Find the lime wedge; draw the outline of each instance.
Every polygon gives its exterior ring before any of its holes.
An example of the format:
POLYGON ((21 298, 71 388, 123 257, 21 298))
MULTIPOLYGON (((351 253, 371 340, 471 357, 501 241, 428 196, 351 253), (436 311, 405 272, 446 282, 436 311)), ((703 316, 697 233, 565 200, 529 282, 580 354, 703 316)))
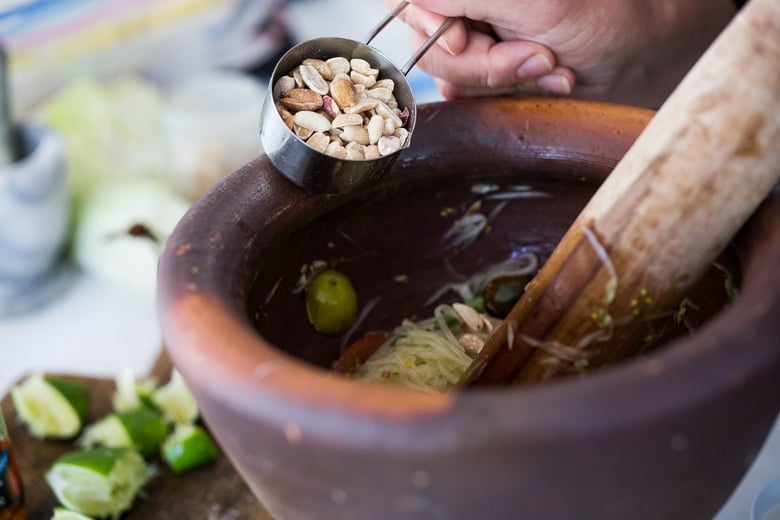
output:
POLYGON ((86 448, 97 446, 120 447, 131 447, 137 449, 143 456, 148 457, 155 453, 169 433, 166 423, 158 413, 146 408, 137 408, 132 410, 127 410, 113 413, 86 428, 80 440, 80 444, 86 448))
POLYGON ((79 445, 84 448, 93 448, 98 446, 117 447, 132 447, 133 443, 127 431, 120 422, 115 415, 112 414, 86 427, 82 435, 79 440, 79 445))
POLYGON ((172 423, 193 423, 198 419, 199 413, 199 409, 196 401, 186 384, 182 376, 177 370, 173 370, 170 379, 167 384, 156 389, 152 395, 152 400, 154 404, 163 414, 166 420, 172 423))
POLYGON ((59 377, 48 376, 38 373, 30 376, 11 390, 11 396, 19 416, 26 425, 33 436, 40 438, 71 438, 78 434, 86 420, 89 408, 89 389, 87 385, 78 381, 59 377))
POLYGON ((132 449, 99 447, 92 449, 67 453, 56 460, 45 475, 46 481, 60 503, 68 509, 83 514, 96 517, 115 516, 130 508, 137 494, 154 473, 153 467, 147 465, 139 453, 132 449))
POLYGON ((219 455, 219 450, 209 434, 204 428, 198 425, 180 423, 176 425, 174 431, 165 441, 162 446, 162 457, 175 473, 180 473, 212 461, 219 455))
POLYGON ((114 411, 122 411, 142 407, 155 408, 152 399, 152 395, 157 385, 157 381, 154 377, 138 380, 136 380, 132 370, 124 370, 119 373, 115 379, 115 385, 116 389, 112 399, 112 406, 114 411))
POLYGON ((52 514, 51 520, 93 520, 92 517, 85 515, 81 513, 64 508, 60 507, 55 507, 52 514))

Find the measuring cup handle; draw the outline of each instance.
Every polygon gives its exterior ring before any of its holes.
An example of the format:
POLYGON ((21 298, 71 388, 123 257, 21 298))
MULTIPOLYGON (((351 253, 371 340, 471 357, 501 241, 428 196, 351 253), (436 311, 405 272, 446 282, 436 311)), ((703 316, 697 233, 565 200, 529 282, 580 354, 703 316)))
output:
MULTIPOLYGON (((413 54, 402 68, 401 71, 405 77, 411 69, 422 56, 449 27, 455 22, 456 18, 447 18, 444 22, 417 51, 413 54)), ((400 3, 379 22, 366 36, 363 43, 368 45, 384 27, 402 11, 409 3, 404 1, 400 3)))
POLYGON ((369 32, 364 39, 363 43, 368 45, 385 26, 400 13, 403 9, 409 5, 408 2, 404 1, 405 2, 401 2, 390 12, 372 29, 369 32))
POLYGON ((456 20, 456 18, 447 18, 439 28, 430 37, 409 59, 404 65, 400 71, 406 76, 411 69, 423 55, 456 20))

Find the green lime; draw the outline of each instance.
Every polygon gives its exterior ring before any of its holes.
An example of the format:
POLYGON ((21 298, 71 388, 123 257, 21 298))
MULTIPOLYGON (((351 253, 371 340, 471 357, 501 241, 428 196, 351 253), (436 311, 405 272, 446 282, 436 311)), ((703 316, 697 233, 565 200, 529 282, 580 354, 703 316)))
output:
POLYGON ((11 396, 19 416, 26 425, 33 436, 40 438, 71 438, 78 434, 87 419, 90 395, 88 385, 75 380, 59 377, 48 376, 38 373, 30 376, 11 390, 11 396))
POLYGON ((305 302, 308 319, 317 331, 325 334, 334 335, 346 332, 355 322, 357 318, 357 296, 350 280, 343 274, 334 270, 325 270, 318 274, 311 282, 306 290, 305 302))
POLYGON ((196 401, 178 370, 173 370, 170 379, 167 384, 156 389, 152 395, 152 401, 156 407, 162 412, 166 420, 172 423, 191 423, 196 421, 199 416, 199 409, 196 401))
POLYGON ((155 453, 168 434, 167 424, 157 412, 146 408, 135 408, 137 409, 115 412, 87 427, 79 443, 84 447, 104 446, 113 447, 132 447, 138 450, 143 456, 148 457, 155 453))
POLYGON ((115 379, 115 385, 116 389, 112 399, 112 406, 114 411, 120 411, 133 409, 141 407, 155 408, 152 399, 153 392, 156 389, 157 383, 155 378, 149 378, 136 380, 132 370, 126 370, 119 373, 115 379))
POLYGON ((92 517, 85 515, 81 513, 64 508, 60 507, 55 507, 52 514, 51 520, 93 520, 92 517))
POLYGON ((218 458, 219 450, 209 434, 202 426, 190 424, 178 424, 171 435, 166 439, 162 446, 162 457, 176 474, 199 466, 218 458))
POLYGON ((139 491, 154 474, 152 467, 147 465, 139 453, 133 449, 100 447, 87 450, 66 453, 57 459, 46 473, 45 478, 61 505, 73 511, 95 517, 116 516, 130 508, 139 491))

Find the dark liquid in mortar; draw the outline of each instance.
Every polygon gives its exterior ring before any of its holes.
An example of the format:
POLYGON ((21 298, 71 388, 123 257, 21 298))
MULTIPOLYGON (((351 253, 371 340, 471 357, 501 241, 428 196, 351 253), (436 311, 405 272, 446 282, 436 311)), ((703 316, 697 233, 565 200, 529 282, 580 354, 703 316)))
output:
MULTIPOLYGON (((533 252, 544 262, 597 187, 594 183, 542 176, 507 183, 507 173, 496 172, 495 177, 464 176, 453 180, 411 184, 352 201, 299 230, 262 260, 249 302, 248 312, 258 332, 281 349, 312 364, 330 368, 345 347, 343 337, 326 336, 316 332, 308 323, 302 294, 292 294, 302 266, 319 259, 348 275, 356 290, 361 307, 375 300, 377 304, 351 336, 351 341, 373 331, 390 331, 405 318, 429 318, 436 303, 425 306, 425 302, 444 284, 459 281, 521 252, 533 252), (448 249, 441 239, 454 222, 480 199, 480 212, 492 218, 487 229, 469 246, 456 250, 448 249), (510 194, 511 199, 495 199, 474 192, 490 184, 497 184, 500 190, 491 194, 510 194), (545 196, 523 195, 534 192, 545 196)), ((725 283, 738 285, 740 272, 737 254, 729 248, 689 293, 684 316, 671 316, 658 322, 658 335, 650 348, 657 348, 678 336, 691 333, 730 302, 725 283)))

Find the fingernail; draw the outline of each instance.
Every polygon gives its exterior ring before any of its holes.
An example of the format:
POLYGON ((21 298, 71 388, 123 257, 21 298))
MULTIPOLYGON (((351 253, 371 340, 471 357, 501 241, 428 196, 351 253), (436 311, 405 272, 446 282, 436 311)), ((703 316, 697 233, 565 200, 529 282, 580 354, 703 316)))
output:
POLYGON ((538 86, 543 89, 554 93, 567 95, 571 93, 571 85, 568 78, 566 76, 559 74, 549 74, 539 78, 537 81, 538 86))
POLYGON ((454 55, 454 54, 451 49, 447 43, 446 39, 443 36, 438 39, 437 43, 447 52, 452 55, 454 55))
POLYGON ((538 76, 551 72, 553 67, 552 64, 544 54, 536 54, 528 59, 517 69, 516 74, 519 79, 538 76))

